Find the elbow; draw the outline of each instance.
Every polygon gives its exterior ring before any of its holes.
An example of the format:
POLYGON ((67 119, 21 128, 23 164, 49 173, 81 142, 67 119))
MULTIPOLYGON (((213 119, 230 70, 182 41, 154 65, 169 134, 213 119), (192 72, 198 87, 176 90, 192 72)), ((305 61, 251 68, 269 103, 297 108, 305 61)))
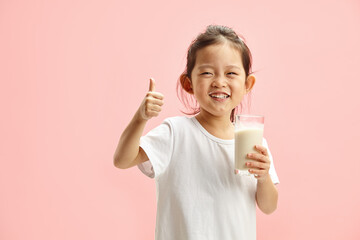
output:
POLYGON ((113 165, 117 168, 122 169, 126 169, 127 167, 120 163, 122 162, 115 156, 117 155, 114 155, 113 160, 113 165))
POLYGON ((113 160, 113 164, 116 168, 120 168, 120 165, 119 165, 117 160, 114 156, 113 160))
POLYGON ((256 202, 259 204, 257 204, 259 208, 264 214, 269 215, 273 213, 277 209, 278 199, 278 194, 276 190, 276 194, 271 198, 264 202, 265 201, 260 202, 256 202))
POLYGON ((273 213, 277 208, 278 198, 276 195, 276 199, 275 199, 268 204, 265 204, 267 205, 261 207, 261 208, 259 207, 262 212, 267 215, 269 215, 273 213))
POLYGON ((120 168, 121 170, 121 168, 115 160, 114 159, 113 164, 116 168, 120 168))
POLYGON ((271 208, 261 209, 261 210, 264 214, 269 215, 273 213, 277 208, 277 206, 275 206, 271 208))

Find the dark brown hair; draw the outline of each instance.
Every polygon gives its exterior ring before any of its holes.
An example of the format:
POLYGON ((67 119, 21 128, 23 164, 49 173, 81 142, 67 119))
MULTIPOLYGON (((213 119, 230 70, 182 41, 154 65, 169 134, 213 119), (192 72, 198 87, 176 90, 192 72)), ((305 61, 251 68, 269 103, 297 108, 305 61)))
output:
MULTIPOLYGON (((225 26, 215 25, 209 25, 204 33, 199 34, 192 42, 188 49, 187 56, 187 63, 186 68, 179 78, 177 85, 177 93, 180 100, 184 105, 190 112, 183 112, 190 115, 197 114, 200 110, 199 106, 193 95, 188 93, 184 88, 188 82, 186 78, 189 78, 191 81, 191 74, 195 65, 196 61, 196 57, 197 51, 210 45, 217 44, 226 41, 230 42, 234 47, 238 49, 241 55, 242 61, 246 76, 246 79, 251 73, 252 61, 252 57, 251 53, 249 49, 245 43, 243 37, 241 38, 230 28, 225 26)), ((237 107, 232 110, 230 118, 231 121, 234 121, 234 118, 237 111, 237 107)), ((240 105, 240 112, 243 108, 243 100, 240 105)))

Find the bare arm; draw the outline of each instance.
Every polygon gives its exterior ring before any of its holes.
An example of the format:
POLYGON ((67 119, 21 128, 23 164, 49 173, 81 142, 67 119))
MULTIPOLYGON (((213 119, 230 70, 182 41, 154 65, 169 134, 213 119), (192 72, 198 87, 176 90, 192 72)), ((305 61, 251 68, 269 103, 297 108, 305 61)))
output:
POLYGON ((148 160, 146 153, 139 147, 140 143, 140 137, 141 137, 146 124, 149 119, 153 117, 158 116, 161 110, 161 106, 163 105, 163 95, 160 93, 154 92, 155 88, 155 84, 153 79, 150 79, 149 91, 132 119, 129 124, 123 132, 118 143, 115 153, 113 158, 115 166, 122 169, 126 169, 135 166, 140 163, 144 162, 148 160))
POLYGON ((258 180, 257 185, 256 198, 257 204, 260 210, 266 214, 270 214, 275 211, 277 207, 278 197, 278 192, 270 177, 270 175, 266 175, 268 176, 263 180, 258 180))
POLYGON ((121 136, 114 155, 114 165, 119 168, 124 169, 129 168, 136 165, 134 165, 136 159, 139 163, 147 161, 147 157, 145 153, 143 154, 140 153, 141 151, 139 146, 140 142, 140 138, 142 134, 147 121, 140 118, 138 111, 136 113, 131 121, 124 131, 121 136))
POLYGON ((266 214, 270 214, 275 211, 277 207, 278 197, 278 193, 277 189, 273 183, 269 174, 270 165, 270 161, 267 150, 266 148, 260 145, 256 145, 255 149, 259 153, 250 153, 246 155, 250 159, 257 160, 254 162, 247 162, 246 164, 249 168, 249 172, 253 174, 256 177, 257 181, 256 201, 260 210, 266 214))

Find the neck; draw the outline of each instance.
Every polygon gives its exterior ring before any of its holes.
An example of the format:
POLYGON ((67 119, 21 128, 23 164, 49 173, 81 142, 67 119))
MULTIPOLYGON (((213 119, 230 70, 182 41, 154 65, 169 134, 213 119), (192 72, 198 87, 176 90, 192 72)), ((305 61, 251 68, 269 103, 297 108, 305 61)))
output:
POLYGON ((234 127, 230 120, 230 114, 227 114, 223 116, 216 116, 212 115, 209 113, 204 111, 200 111, 200 113, 195 117, 198 121, 208 132, 216 137, 223 139, 233 139, 234 137, 234 127))

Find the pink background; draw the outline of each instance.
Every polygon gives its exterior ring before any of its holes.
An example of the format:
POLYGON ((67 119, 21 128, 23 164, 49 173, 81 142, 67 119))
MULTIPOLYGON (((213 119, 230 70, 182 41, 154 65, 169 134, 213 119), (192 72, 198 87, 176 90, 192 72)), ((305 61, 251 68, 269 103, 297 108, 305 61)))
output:
POLYGON ((155 77, 157 90, 166 96, 166 104, 160 116, 150 121, 145 131, 161 123, 164 118, 180 114, 181 105, 175 94, 176 80, 184 68, 187 48, 193 38, 210 23, 227 25, 244 35, 253 54, 257 82, 253 92, 252 113, 266 115, 265 134, 275 159, 276 168, 281 182, 278 186, 280 198, 277 211, 269 216, 258 211, 258 239, 360 239, 360 189, 358 185, 360 177, 359 139, 360 135, 359 67, 360 59, 360 4, 359 0, 237 1, 192 0, 172 1, 59 0, 47 1, 1 0, 0 5, 0 107, 1 111, 0 180, 0 239, 8 240, 73 239, 154 239, 156 211, 155 188, 154 180, 147 178, 136 168, 121 170, 114 168, 112 157, 121 133, 141 102, 147 90, 149 77, 155 77))

